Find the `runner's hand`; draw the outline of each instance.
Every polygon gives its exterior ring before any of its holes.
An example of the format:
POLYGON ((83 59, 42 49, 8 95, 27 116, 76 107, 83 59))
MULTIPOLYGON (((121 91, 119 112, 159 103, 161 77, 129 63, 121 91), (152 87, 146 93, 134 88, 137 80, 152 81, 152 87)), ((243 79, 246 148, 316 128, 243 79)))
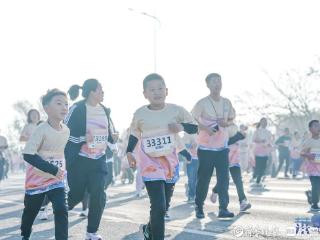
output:
POLYGON ((87 133, 86 136, 86 142, 88 143, 92 143, 94 139, 93 138, 92 134, 91 133, 87 133))
POLYGON ((127 157, 130 168, 136 168, 136 159, 132 153, 130 152, 128 152, 127 155, 127 157))
POLYGON ((64 174, 65 174, 64 170, 63 170, 59 168, 57 174, 56 173, 56 178, 60 179, 58 180, 63 180, 64 178, 64 174))

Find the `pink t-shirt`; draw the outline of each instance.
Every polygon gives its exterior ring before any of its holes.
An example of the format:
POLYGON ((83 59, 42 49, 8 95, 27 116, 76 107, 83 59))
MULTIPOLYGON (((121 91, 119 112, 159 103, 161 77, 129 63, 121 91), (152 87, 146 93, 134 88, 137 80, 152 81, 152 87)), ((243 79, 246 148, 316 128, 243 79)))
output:
MULTIPOLYGON (((228 99, 221 97, 219 101, 214 101, 209 95, 196 103, 192 111, 193 117, 201 124, 205 126, 213 128, 217 125, 217 121, 220 119, 227 121, 233 120, 235 117, 235 111, 231 103, 228 99)), ((228 141, 229 137, 228 133, 228 129, 223 127, 219 126, 219 130, 214 135, 210 136, 204 130, 200 130, 197 138, 197 142, 200 149, 210 150, 215 151, 219 151, 228 148, 228 141)))
POLYGON ((309 138, 302 144, 302 148, 303 150, 308 149, 310 149, 310 153, 312 153, 316 155, 316 159, 314 161, 306 159, 305 160, 303 165, 302 168, 309 176, 320 176, 320 139, 317 139, 309 138))
POLYGON ((237 144, 233 144, 229 146, 229 167, 238 166, 240 166, 240 149, 238 144, 236 143, 237 144))
MULTIPOLYGON (((48 122, 44 122, 37 127, 32 134, 29 139, 23 151, 23 154, 38 155, 45 160, 55 165, 61 169, 61 170, 65 170, 65 166, 64 149, 69 137, 70 133, 69 128, 65 125, 61 123, 62 129, 59 131, 56 130, 49 125, 48 122)), ((26 176, 25 183, 26 194, 32 195, 41 193, 46 192, 53 189, 65 186, 64 181, 59 180, 54 176, 48 173, 44 172, 29 164, 27 164, 26 176)))
POLYGON ((163 109, 159 110, 151 110, 146 106, 139 108, 135 113, 131 124, 130 133, 140 140, 136 148, 137 159, 141 170, 141 174, 144 180, 145 181, 164 180, 168 182, 177 182, 179 175, 179 163, 177 153, 182 150, 182 142, 178 134, 173 134, 169 132, 168 125, 170 123, 192 123, 193 121, 191 114, 186 111, 183 107, 173 104, 167 103, 163 109))
POLYGON ((108 120, 105 112, 102 106, 98 104, 95 108, 89 105, 86 105, 87 113, 86 134, 90 135, 92 139, 87 140, 87 143, 83 144, 80 151, 79 155, 87 158, 94 159, 98 159, 102 157, 105 153, 107 148, 108 136, 108 120))
POLYGON ((261 157, 268 156, 271 154, 272 150, 272 135, 270 131, 266 129, 262 128, 260 128, 256 130, 253 136, 253 142, 255 143, 254 152, 255 156, 259 156, 261 157), (259 141, 265 141, 263 142, 256 142, 256 140, 259 141))

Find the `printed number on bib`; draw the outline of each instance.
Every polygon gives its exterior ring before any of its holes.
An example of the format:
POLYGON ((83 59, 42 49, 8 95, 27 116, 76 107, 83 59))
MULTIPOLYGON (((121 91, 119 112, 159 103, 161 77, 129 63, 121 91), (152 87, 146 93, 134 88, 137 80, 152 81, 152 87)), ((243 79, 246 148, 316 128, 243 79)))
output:
POLYGON ((314 161, 318 163, 320 163, 320 153, 316 152, 318 153, 313 153, 315 154, 315 158, 314 161))
POLYGON ((146 153, 152 153, 170 150, 171 149, 174 147, 174 135, 163 135, 163 136, 144 138, 143 141, 143 146, 146 153))
POLYGON ((49 163, 54 165, 60 168, 63 168, 64 164, 63 165, 63 160, 61 159, 51 159, 50 158, 49 163))
POLYGON ((90 148, 96 148, 98 146, 103 146, 107 143, 108 139, 108 136, 106 135, 94 135, 93 138, 93 142, 90 144, 89 145, 90 148))

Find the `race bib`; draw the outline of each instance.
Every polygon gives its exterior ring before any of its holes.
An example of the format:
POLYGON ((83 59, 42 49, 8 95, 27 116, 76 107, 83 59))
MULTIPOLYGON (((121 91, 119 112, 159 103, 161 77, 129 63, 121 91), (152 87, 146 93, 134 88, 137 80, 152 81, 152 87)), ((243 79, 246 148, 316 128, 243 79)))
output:
MULTIPOLYGON (((49 162, 49 163, 54 165, 63 170, 65 170, 65 159, 63 158, 59 158, 49 157, 45 159, 49 162)), ((39 176, 47 178, 52 178, 53 176, 51 174, 44 172, 39 169, 35 168, 33 168, 33 171, 39 176)))
POLYGON ((153 137, 147 137, 142 139, 142 143, 144 151, 149 155, 158 157, 159 156, 164 156, 171 153, 175 147, 175 136, 172 134, 168 134, 166 135, 159 136, 153 137))
POLYGON ((108 140, 108 131, 105 129, 92 129, 91 131, 92 137, 92 141, 88 143, 88 147, 91 148, 102 149, 106 149, 107 144, 108 140))
POLYGON ((318 163, 320 163, 320 152, 315 152, 312 154, 315 154, 315 158, 314 161, 318 163))
POLYGON ((64 165, 65 161, 64 159, 59 159, 49 158, 48 162, 51 164, 52 164, 58 167, 59 168, 64 169, 64 165))

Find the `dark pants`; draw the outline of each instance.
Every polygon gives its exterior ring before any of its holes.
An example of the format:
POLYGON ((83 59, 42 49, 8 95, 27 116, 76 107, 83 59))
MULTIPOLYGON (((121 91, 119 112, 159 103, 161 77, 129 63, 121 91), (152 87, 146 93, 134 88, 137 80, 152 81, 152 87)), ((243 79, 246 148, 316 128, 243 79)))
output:
POLYGON ((96 160, 94 159, 90 159, 79 156, 68 168, 68 181, 70 190, 68 193, 68 204, 70 210, 83 200, 86 189, 89 194, 89 206, 88 221, 87 232, 94 233, 98 231, 99 226, 106 202, 106 195, 104 191, 105 185, 106 184, 107 168, 105 160, 105 157, 96 160))
POLYGON ((107 172, 108 172, 106 180, 105 190, 107 189, 109 185, 113 182, 113 167, 114 163, 112 162, 108 162, 106 163, 107 165, 107 172))
MULTIPOLYGON (((236 186, 238 196, 240 204, 244 199, 245 201, 246 197, 244 191, 243 185, 241 172, 241 168, 236 166, 232 167, 230 167, 229 170, 234 183, 236 186)), ((214 191, 212 192, 218 193, 218 185, 216 184, 212 190, 214 191)))
POLYGON ((55 240, 68 240, 68 214, 67 209, 65 189, 63 188, 57 188, 44 193, 32 195, 25 195, 24 200, 24 204, 25 208, 24 208, 22 216, 21 231, 21 236, 30 237, 32 229, 32 226, 37 215, 40 209, 46 194, 52 203, 54 216, 55 228, 55 240))
POLYGON ((41 208, 43 208, 43 209, 48 205, 50 201, 47 195, 45 195, 42 203, 41 208))
POLYGON ((187 163, 187 167, 188 185, 188 197, 190 198, 194 198, 196 193, 196 189, 197 173, 199 164, 199 160, 197 159, 192 159, 191 163, 187 163))
POLYGON ((114 172, 115 176, 116 176, 120 175, 121 169, 121 158, 119 158, 115 153, 113 157, 114 159, 114 172))
POLYGON ((292 157, 291 162, 292 160, 293 175, 294 177, 299 173, 301 166, 303 162, 303 159, 302 158, 294 159, 292 157))
POLYGON ((89 203, 89 195, 87 191, 85 191, 84 196, 82 202, 82 209, 83 211, 87 210, 89 203))
POLYGON ((320 176, 310 176, 310 180, 312 188, 312 204, 318 204, 319 200, 320 188, 320 176))
POLYGON ((261 182, 261 178, 264 176, 267 164, 268 158, 268 156, 255 156, 256 166, 255 165, 256 178, 257 176, 256 183, 260 184, 259 183, 261 182))
POLYGON ((229 189, 229 167, 228 158, 229 148, 221 151, 211 151, 198 149, 199 166, 198 171, 197 177, 196 192, 196 197, 195 202, 198 207, 202 208, 205 200, 207 196, 209 186, 211 178, 214 168, 216 168, 217 183, 219 187, 218 191, 219 197, 219 209, 223 209, 226 210, 228 206, 229 202, 228 187, 229 189))
POLYGON ((279 155, 279 165, 277 170, 277 174, 276 172, 277 176, 280 171, 284 163, 285 160, 285 177, 287 174, 289 169, 290 163, 290 156, 289 152, 280 152, 279 155))
POLYGON ((148 227, 152 236, 152 240, 164 240, 165 227, 164 218, 166 212, 169 208, 171 199, 174 189, 174 183, 168 183, 161 181, 146 181, 145 184, 149 197, 151 206, 150 209, 150 219, 148 225, 148 227))

